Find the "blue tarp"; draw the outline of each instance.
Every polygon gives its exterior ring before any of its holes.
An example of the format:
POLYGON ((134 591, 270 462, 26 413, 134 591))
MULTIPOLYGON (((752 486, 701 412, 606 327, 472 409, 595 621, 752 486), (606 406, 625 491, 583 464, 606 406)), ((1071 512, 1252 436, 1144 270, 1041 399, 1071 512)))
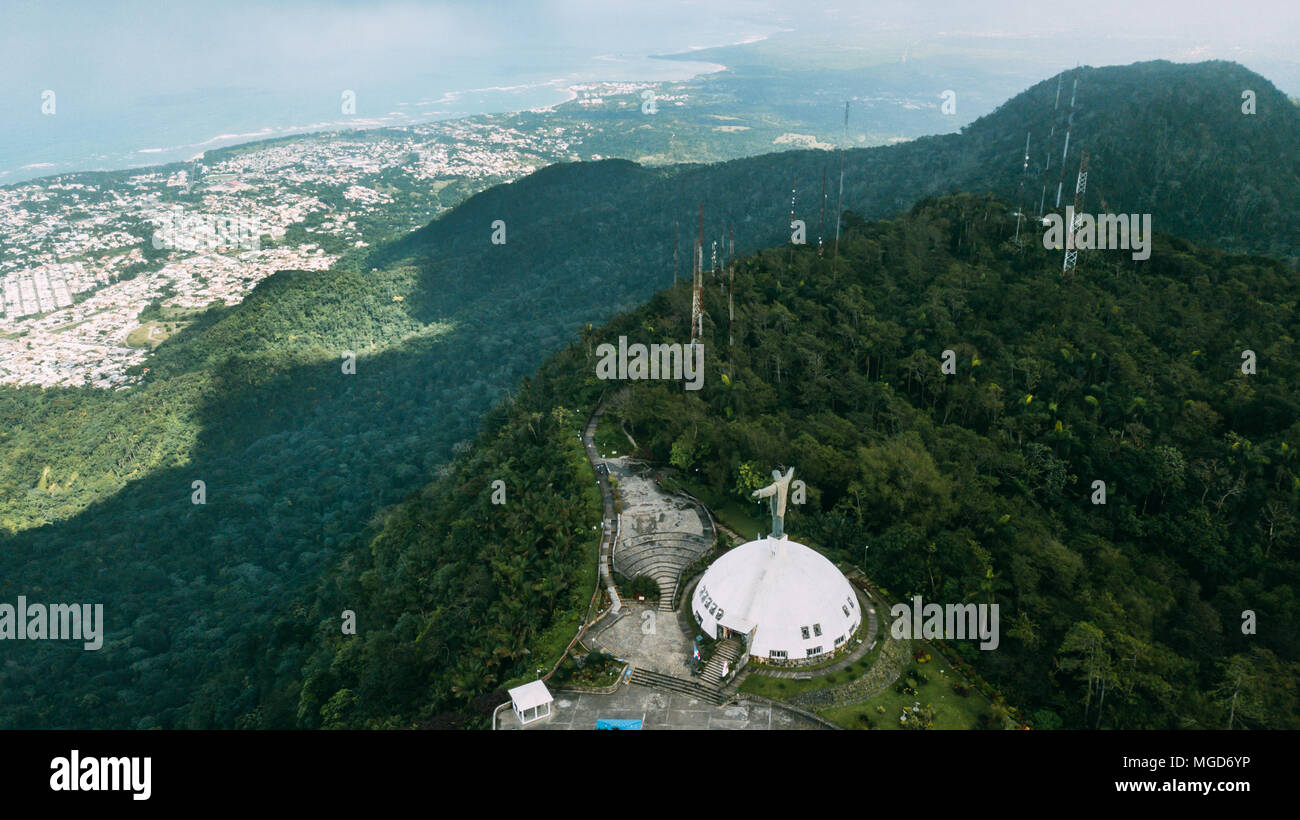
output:
POLYGON ((642 721, 638 719, 597 719, 596 726, 596 730, 642 730, 642 721))

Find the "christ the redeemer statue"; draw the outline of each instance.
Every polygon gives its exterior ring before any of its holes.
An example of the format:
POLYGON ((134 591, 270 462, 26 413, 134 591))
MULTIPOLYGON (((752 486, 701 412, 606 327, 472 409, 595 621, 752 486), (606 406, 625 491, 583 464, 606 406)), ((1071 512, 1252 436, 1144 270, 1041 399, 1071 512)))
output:
POLYGON ((778 469, 772 471, 774 483, 753 492, 752 496, 756 498, 771 497, 770 503, 773 525, 773 530, 769 537, 776 539, 784 538, 783 523, 789 489, 795 469, 791 468, 783 476, 778 469))

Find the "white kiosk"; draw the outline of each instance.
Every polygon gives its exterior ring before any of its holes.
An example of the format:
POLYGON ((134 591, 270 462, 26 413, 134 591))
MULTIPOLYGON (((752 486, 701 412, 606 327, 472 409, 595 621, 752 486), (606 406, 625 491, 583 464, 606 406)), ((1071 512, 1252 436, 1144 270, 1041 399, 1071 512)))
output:
POLYGON ((553 697, 541 679, 508 690, 513 709, 521 725, 526 725, 530 723, 550 716, 553 697))

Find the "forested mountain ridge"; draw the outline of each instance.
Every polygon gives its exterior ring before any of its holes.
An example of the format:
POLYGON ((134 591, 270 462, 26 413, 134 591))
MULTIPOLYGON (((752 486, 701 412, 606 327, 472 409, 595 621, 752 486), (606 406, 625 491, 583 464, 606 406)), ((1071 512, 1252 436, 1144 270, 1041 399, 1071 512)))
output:
MULTIPOLYGON (((110 631, 103 651, 72 656, 52 646, 22 646, 22 663, 0 667, 0 727, 232 726, 253 714, 264 693, 248 679, 278 610, 384 519, 380 512, 426 484, 459 444, 473 437, 482 414, 584 325, 636 307, 672 281, 674 232, 679 235, 680 273, 687 274, 697 203, 704 201, 708 240, 734 225, 740 251, 787 243, 791 177, 799 180, 798 212, 816 243, 821 175, 827 168, 834 188, 836 155, 805 150, 707 166, 645 168, 623 161, 558 165, 475 196, 417 233, 373 253, 368 264, 322 272, 283 272, 265 281, 240 305, 213 310, 154 352, 143 385, 111 394, 77 389, 0 388, 0 575, 14 590, 105 602, 110 631), (348 350, 358 355, 355 375, 341 372, 341 358, 348 350), (195 480, 206 482, 207 504, 190 503, 195 480), (506 222, 506 245, 491 243, 495 219, 506 222), (50 678, 67 682, 56 691, 41 684, 50 678)), ((1240 137, 1220 147, 1225 156, 1250 159, 1221 179, 1226 203, 1244 191, 1291 190, 1297 152, 1273 153, 1277 146, 1297 145, 1294 108, 1283 114, 1267 81, 1234 64, 1155 64, 1081 70, 1080 111, 1071 145, 1089 150, 1089 130, 1129 136, 1138 177, 1114 181, 1095 164, 1090 184, 1114 210, 1131 211, 1148 195, 1157 159, 1140 147, 1161 121, 1203 150, 1219 132, 1240 137), (1130 106, 1126 95, 1157 81, 1168 85, 1168 106, 1130 106), (1257 120, 1240 114, 1238 86, 1247 81, 1259 93, 1257 120), (1215 102, 1230 91, 1238 102, 1223 108, 1215 102)), ((844 203, 872 217, 893 215, 927 193, 961 187, 1017 193, 1025 123, 1003 109, 960 134, 847 153, 844 203)), ((1163 175, 1154 228, 1176 231, 1185 193, 1210 185, 1217 165, 1179 160, 1163 175)), ((1246 221, 1246 246, 1293 255, 1297 233, 1283 230, 1294 214, 1269 205, 1246 221)), ((1056 79, 1034 86, 1024 104, 1046 131, 1056 79)), ((307 658, 285 655, 276 662, 291 670, 307 658)), ((577 411, 581 401, 556 402, 577 411)))
MULTIPOLYGON (((1226 253, 1160 235, 1150 261, 1135 264, 1123 253, 1093 252, 1071 278, 1060 277, 1059 253, 1012 241, 1011 205, 989 197, 962 195, 926 201, 899 219, 869 224, 848 215, 838 265, 810 250, 773 249, 739 261, 736 274, 736 346, 727 346, 726 291, 719 276, 706 281, 706 387, 697 393, 663 382, 601 382, 593 347, 622 335, 643 343, 685 340, 691 295, 680 286, 590 332, 549 361, 518 397, 501 408, 469 454, 457 458, 452 475, 401 506, 356 559, 326 585, 331 591, 372 574, 368 633, 354 640, 317 640, 297 725, 375 726, 423 724, 443 713, 481 714, 493 698, 477 698, 542 664, 514 645, 468 640, 466 654, 446 660, 420 649, 431 634, 461 641, 469 630, 447 631, 446 615, 400 603, 427 593, 426 581, 476 541, 485 568, 503 548, 526 577, 545 557, 527 546, 547 530, 541 525, 480 537, 454 526, 434 499, 446 497, 463 521, 499 520, 484 492, 467 499, 463 486, 482 486, 493 473, 472 466, 509 458, 527 419, 612 396, 609 413, 625 422, 644 457, 679 468, 713 504, 743 493, 745 472, 792 464, 809 486, 809 503, 792 511, 788 527, 838 560, 857 564, 899 597, 1000 604, 1003 640, 994 652, 956 641, 957 649, 1042 728, 1219 728, 1233 726, 1297 728, 1300 664, 1297 533, 1300 529, 1300 376, 1294 332, 1300 274, 1280 262, 1226 253), (1258 356, 1257 373, 1241 372, 1243 346, 1258 356), (1244 610, 1259 618, 1259 634, 1242 634, 1244 610), (945 348, 956 353, 956 375, 940 372, 945 348), (377 683, 385 673, 407 682, 405 692, 377 683), (1106 504, 1093 503, 1096 479, 1107 483, 1106 504), (465 660, 496 652, 492 667, 465 660), (467 686, 467 668, 478 670, 477 686, 467 686), (342 698, 346 715, 328 705, 342 698)), ((579 492, 547 473, 557 493, 579 492)), ((516 585, 501 585, 494 594, 509 600, 516 585)))
MULTIPOLYGON (((1177 64, 1161 61, 1081 70, 1061 204, 1071 203, 1081 150, 1090 152, 1090 175, 1082 209, 1089 212, 1152 213, 1155 230, 1230 249, 1286 257, 1300 256, 1300 217, 1290 205, 1300 181, 1300 110, 1266 79, 1232 62, 1177 64), (1255 92, 1256 114, 1242 114, 1242 91, 1255 92)), ((697 206, 704 206, 706 243, 734 227, 738 251, 747 252, 788 242, 792 184, 796 189, 795 216, 806 223, 808 240, 833 237, 839 158, 833 151, 791 151, 717 163, 648 169, 615 160, 599 171, 584 164, 560 164, 470 198, 452 213, 371 254, 371 266, 403 260, 427 267, 433 280, 446 287, 452 278, 434 273, 450 259, 480 257, 493 219, 505 220, 511 240, 483 261, 510 276, 530 263, 565 278, 611 270, 638 276, 671 276, 674 231, 684 260, 697 224, 697 206), (826 223, 820 219, 823 174, 827 182, 826 223), (530 206, 540 196, 553 206, 542 211, 530 206)), ((958 133, 923 138, 893 146, 845 151, 843 207, 871 220, 903 212, 922 197, 956 191, 991 192, 1035 214, 1046 186, 1046 209, 1052 210, 1061 169, 1061 154, 1075 71, 1041 81, 958 133), (1030 137, 1030 172, 1021 173, 1027 132, 1030 137)), ((626 285, 620 276, 599 280, 620 292, 626 285)))

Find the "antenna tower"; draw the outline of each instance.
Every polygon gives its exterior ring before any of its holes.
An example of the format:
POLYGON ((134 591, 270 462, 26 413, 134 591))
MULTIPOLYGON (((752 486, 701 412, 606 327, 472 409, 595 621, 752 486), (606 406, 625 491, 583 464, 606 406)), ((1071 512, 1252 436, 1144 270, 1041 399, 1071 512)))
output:
POLYGON ((702 317, 703 247, 703 211, 701 202, 699 206, 699 232, 693 255, 692 308, 691 325, 692 345, 693 347, 702 336, 702 317))
POLYGON ((678 256, 679 234, 679 227, 676 219, 674 222, 674 238, 673 261, 673 274, 672 285, 675 287, 678 281, 678 256))
POLYGON ((1044 215, 1045 197, 1048 174, 1050 172, 1051 146, 1056 126, 1057 113, 1059 112, 1059 103, 1063 77, 1063 73, 1058 75, 1058 84, 1052 118, 1052 123, 1048 138, 1045 144, 1045 160, 1043 182, 1038 213, 1039 219, 1044 215))
POLYGON ((730 230, 731 238, 731 253, 729 254, 728 277, 729 281, 728 290, 729 332, 729 346, 734 346, 734 228, 730 230))
POLYGON ((1021 221, 1023 216, 1023 201, 1025 177, 1027 176, 1029 163, 1029 154, 1030 132, 1027 132, 1020 186, 1018 201, 1016 234, 1015 240, 1018 245, 1021 221))
POLYGON ((823 178, 821 202, 819 222, 818 245, 818 255, 819 259, 823 257, 824 245, 823 239, 824 233, 824 222, 826 198, 826 193, 827 171, 825 165, 823 168, 823 178))
POLYGON ((1072 219, 1067 239, 1067 247, 1065 253, 1063 265, 1063 276, 1075 268, 1078 254, 1075 233, 1081 224, 1081 210, 1086 189, 1088 172, 1088 154, 1085 150, 1081 155, 1080 169, 1078 173, 1072 219))
POLYGON ((833 256, 833 273, 837 270, 838 248, 842 215, 842 201, 845 160, 845 150, 847 142, 847 126, 849 114, 849 101, 845 101, 844 127, 841 148, 841 164, 839 184, 839 190, 836 209, 836 229, 835 246, 833 256))
POLYGON ((1055 207, 1059 208, 1061 203, 1061 197, 1063 186, 1064 170, 1067 158, 1074 115, 1078 81, 1078 68, 1076 67, 1074 74, 1069 114, 1067 121, 1060 171, 1058 179, 1058 187, 1055 207))
MULTIPOLYGON (((790 213, 789 223, 792 231, 795 218, 797 183, 797 175, 792 175, 792 187, 790 213)), ((788 258, 787 268, 792 267, 794 248, 793 236, 792 236, 788 258)))

